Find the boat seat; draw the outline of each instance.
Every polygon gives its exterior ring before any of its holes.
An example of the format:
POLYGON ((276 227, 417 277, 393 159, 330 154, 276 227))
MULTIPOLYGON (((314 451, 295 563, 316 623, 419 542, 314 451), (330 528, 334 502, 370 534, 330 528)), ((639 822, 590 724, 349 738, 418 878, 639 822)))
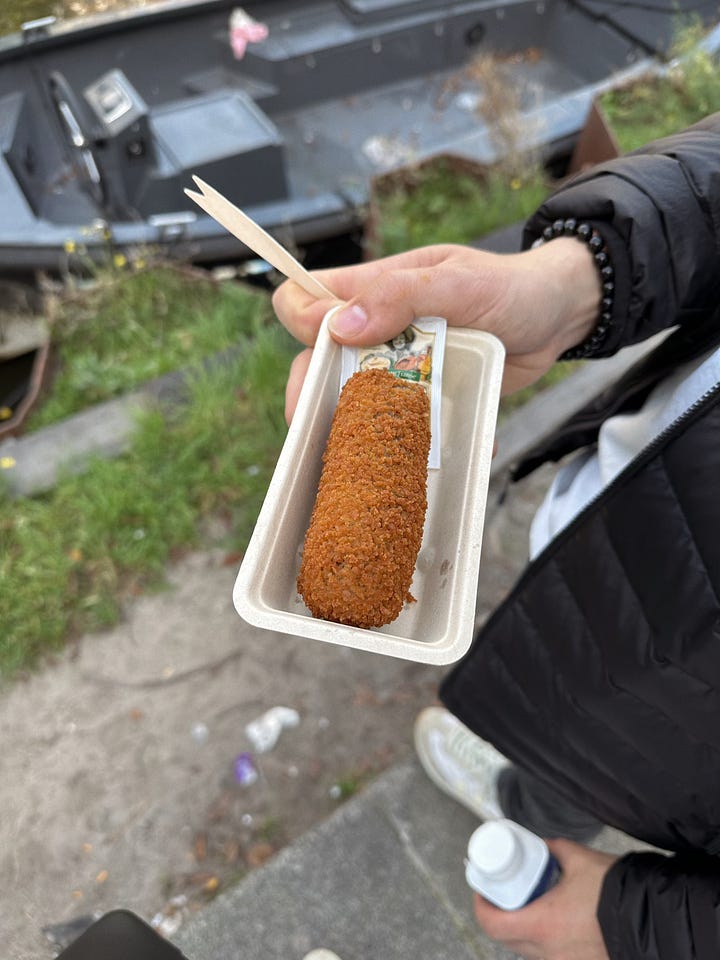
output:
POLYGON ((276 127, 243 91, 220 90, 209 94, 180 100, 152 109, 148 117, 157 161, 135 197, 135 206, 142 213, 174 212, 188 205, 182 189, 192 185, 191 176, 197 174, 236 203, 243 205, 255 205, 284 199, 288 192, 282 139, 276 127))

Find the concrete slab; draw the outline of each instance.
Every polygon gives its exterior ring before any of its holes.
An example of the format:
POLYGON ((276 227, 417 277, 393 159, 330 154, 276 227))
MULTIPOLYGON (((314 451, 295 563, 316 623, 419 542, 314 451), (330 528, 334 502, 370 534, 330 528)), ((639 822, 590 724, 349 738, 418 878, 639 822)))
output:
MULTIPOLYGON (((464 880, 464 859, 468 840, 479 821, 430 783, 416 760, 397 765, 320 826, 313 829, 188 922, 172 940, 190 960, 214 960, 238 956, 245 960, 302 960, 306 952, 317 947, 331 948, 344 960, 417 960, 511 960, 515 955, 488 939, 474 922, 471 894, 464 880)), ((593 846, 617 854, 640 845, 607 828, 593 846)))
POLYGON ((473 926, 470 894, 462 885, 464 842, 473 828, 472 818, 446 799, 410 764, 402 764, 338 811, 334 816, 279 854, 274 860, 214 902, 181 930, 174 940, 190 960, 215 960, 219 957, 241 956, 245 960, 300 960, 309 949, 322 946, 333 950, 344 960, 404 960, 421 957, 425 960, 475 960, 479 957, 496 960, 510 956, 483 938, 473 926), (434 823, 432 832, 408 830, 422 811, 434 823), (450 809, 452 805, 453 829, 448 832, 450 809), (416 801, 414 808, 406 809, 410 797, 416 801), (420 847, 414 842, 416 835, 424 839, 420 847), (436 855, 427 859, 428 850, 436 855))

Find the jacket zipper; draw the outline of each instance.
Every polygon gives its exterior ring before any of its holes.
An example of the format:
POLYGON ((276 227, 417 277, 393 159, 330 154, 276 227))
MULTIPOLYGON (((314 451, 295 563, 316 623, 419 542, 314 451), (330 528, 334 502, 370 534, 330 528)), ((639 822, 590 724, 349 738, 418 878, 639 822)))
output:
POLYGON ((511 593, 501 605, 502 609, 509 604, 515 595, 519 591, 532 570, 550 554, 559 548, 565 540, 572 536, 577 527, 583 522, 586 515, 596 508, 599 503, 611 496, 615 489, 640 470, 660 449, 693 420, 700 417, 714 402, 720 395, 720 380, 696 400, 671 423, 666 427, 629 462, 608 484, 595 494, 582 509, 530 562, 511 593))

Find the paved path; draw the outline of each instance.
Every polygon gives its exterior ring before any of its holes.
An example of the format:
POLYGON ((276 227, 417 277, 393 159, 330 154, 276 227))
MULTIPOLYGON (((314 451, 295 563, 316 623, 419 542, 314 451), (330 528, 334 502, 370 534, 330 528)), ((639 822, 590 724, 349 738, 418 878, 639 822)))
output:
MULTIPOLYGON (((472 815, 436 789, 413 760, 397 766, 357 798, 193 918, 173 939, 190 960, 300 960, 312 947, 332 948, 343 960, 505 960, 514 956, 487 939, 474 923, 470 893, 465 883, 463 862, 468 838, 478 823, 472 815)), ((609 852, 623 852, 630 847, 625 837, 607 829, 595 845, 609 852)))

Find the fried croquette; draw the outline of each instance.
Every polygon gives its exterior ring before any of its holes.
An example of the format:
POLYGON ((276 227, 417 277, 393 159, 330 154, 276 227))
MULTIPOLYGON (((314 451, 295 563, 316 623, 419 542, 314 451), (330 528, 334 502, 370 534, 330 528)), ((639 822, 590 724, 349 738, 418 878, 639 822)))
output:
POLYGON ((413 599, 409 591, 422 538, 427 502, 427 466, 430 444, 430 403, 425 388, 381 370, 367 370, 352 375, 341 392, 323 458, 323 469, 310 524, 306 535, 297 588, 314 617, 365 628, 379 627, 396 619, 406 601, 413 599))

